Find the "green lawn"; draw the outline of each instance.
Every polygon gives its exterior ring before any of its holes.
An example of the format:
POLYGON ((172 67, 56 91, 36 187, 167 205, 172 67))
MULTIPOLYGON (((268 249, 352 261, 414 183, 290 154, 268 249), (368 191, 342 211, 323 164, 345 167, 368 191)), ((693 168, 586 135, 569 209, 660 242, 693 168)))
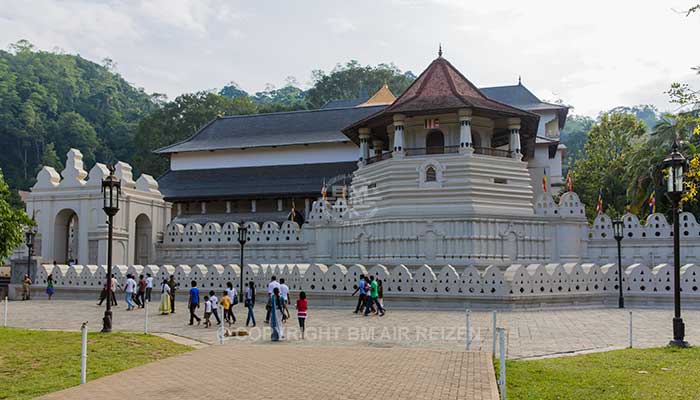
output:
MULTIPOLYGON (((5 328, 0 328, 0 399, 26 399, 80 384, 81 332, 40 331, 5 328)), ((182 345, 154 336, 135 333, 113 333, 107 334, 89 333, 88 340, 87 379, 88 381, 153 361, 190 351, 190 347, 182 345)))
POLYGON ((507 391, 508 399, 566 400, 570 399, 623 400, 621 399, 650 400, 700 399, 700 347, 688 349, 661 348, 645 349, 629 349, 566 357, 537 360, 507 362, 507 391))

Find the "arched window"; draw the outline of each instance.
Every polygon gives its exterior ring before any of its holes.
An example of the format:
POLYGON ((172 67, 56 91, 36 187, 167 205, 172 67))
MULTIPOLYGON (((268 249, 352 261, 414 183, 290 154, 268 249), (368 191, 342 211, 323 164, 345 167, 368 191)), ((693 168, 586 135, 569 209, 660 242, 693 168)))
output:
POLYGON ((436 175, 437 175, 436 172, 435 168, 433 166, 429 166, 426 170, 425 175, 425 181, 428 182, 434 182, 437 180, 436 175))
POLYGON ((442 132, 438 130, 434 130, 429 132, 426 136, 426 154, 444 154, 444 136, 442 132))

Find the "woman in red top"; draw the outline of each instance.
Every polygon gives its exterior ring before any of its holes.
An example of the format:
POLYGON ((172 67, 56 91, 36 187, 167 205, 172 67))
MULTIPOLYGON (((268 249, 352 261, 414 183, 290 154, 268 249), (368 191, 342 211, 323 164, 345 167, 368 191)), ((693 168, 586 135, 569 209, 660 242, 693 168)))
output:
POLYGON ((296 303, 297 313, 298 320, 301 333, 301 338, 304 339, 305 322, 307 315, 307 304, 306 293, 303 291, 299 293, 299 298, 296 303))

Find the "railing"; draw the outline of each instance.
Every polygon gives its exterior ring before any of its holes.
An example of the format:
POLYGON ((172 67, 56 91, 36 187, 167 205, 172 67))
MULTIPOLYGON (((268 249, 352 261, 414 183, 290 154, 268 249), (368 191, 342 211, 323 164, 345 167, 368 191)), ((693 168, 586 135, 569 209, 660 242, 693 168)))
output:
POLYGON ((431 155, 440 154, 444 154, 459 153, 459 146, 428 146, 430 147, 416 148, 405 148, 404 151, 406 156, 431 155))
MULTIPOLYGON (((404 148, 404 155, 409 156, 435 155, 446 154, 453 154, 459 152, 459 146, 436 146, 416 148, 404 148)), ((473 147, 475 154, 510 158, 512 153, 510 150, 505 150, 487 147, 477 147, 473 147)), ((392 152, 387 152, 367 159, 366 164, 370 164, 385 160, 392 158, 392 152)))
POLYGON ((501 157, 511 157, 512 152, 509 150, 505 150, 493 148, 485 147, 474 147, 475 153, 476 154, 501 157))
POLYGON ((370 164, 385 160, 392 158, 392 154, 391 152, 387 152, 367 159, 366 164, 370 164))

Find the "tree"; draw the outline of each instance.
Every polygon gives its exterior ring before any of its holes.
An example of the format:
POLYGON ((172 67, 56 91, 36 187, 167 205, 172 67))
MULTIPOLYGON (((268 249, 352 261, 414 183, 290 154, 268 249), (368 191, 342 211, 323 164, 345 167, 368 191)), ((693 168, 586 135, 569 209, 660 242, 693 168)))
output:
POLYGON ((219 116, 225 116, 256 113, 256 107, 249 97, 230 98, 209 92, 200 92, 178 96, 174 101, 167 103, 161 108, 155 111, 141 121, 135 138, 135 145, 136 149, 133 159, 135 166, 148 173, 157 176, 166 171, 169 165, 168 160, 153 154, 153 150, 181 141, 193 135, 204 125, 219 116))
POLYGON ((49 166, 55 169, 60 170, 61 166, 60 160, 56 152, 55 147, 53 143, 48 143, 44 148, 41 159, 41 166, 49 166))
POLYGON ((2 171, 0 169, 0 260, 3 260, 11 255, 15 248, 16 248, 24 242, 24 233, 23 228, 32 224, 32 222, 23 210, 14 207, 9 203, 10 195, 10 191, 8 186, 4 179, 2 171))
POLYGON ((410 72, 403 72, 393 64, 380 64, 375 67, 369 65, 363 66, 354 59, 343 65, 338 64, 329 74, 321 70, 312 71, 314 86, 306 92, 306 97, 310 108, 317 108, 321 107, 330 100, 345 99, 353 99, 370 95, 380 89, 383 84, 387 84, 394 94, 399 95, 417 78, 410 72))
POLYGON ((612 109, 607 112, 610 113, 627 113, 632 114, 644 122, 649 130, 652 130, 659 121, 660 114, 658 110, 655 106, 647 104, 648 105, 624 106, 619 106, 612 109))
POLYGON ((560 141, 567 147, 566 166, 567 169, 574 165, 575 161, 583 156, 583 150, 586 140, 588 132, 596 121, 588 116, 576 115, 569 115, 567 118, 565 127, 561 132, 560 141))
POLYGON ((584 147, 583 156, 574 163, 574 188, 586 206, 587 214, 590 220, 595 219, 595 208, 599 191, 602 191, 604 207, 613 214, 618 214, 624 212, 626 201, 627 183, 625 176, 629 163, 629 156, 636 146, 643 142, 647 126, 633 115, 624 113, 605 113, 600 116, 599 120, 590 130, 584 147))

